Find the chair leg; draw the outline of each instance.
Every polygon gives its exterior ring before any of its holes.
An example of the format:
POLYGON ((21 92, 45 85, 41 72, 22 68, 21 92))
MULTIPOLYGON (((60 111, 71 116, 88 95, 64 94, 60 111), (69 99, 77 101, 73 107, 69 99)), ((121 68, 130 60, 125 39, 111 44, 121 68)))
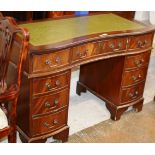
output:
POLYGON ((8 136, 8 142, 11 143, 16 143, 16 110, 17 98, 13 100, 11 104, 8 105, 10 105, 9 110, 9 116, 10 118, 9 119, 10 133, 8 136))
POLYGON ((12 130, 8 136, 8 142, 11 143, 16 143, 17 136, 16 135, 16 127, 14 128, 12 128, 12 130))

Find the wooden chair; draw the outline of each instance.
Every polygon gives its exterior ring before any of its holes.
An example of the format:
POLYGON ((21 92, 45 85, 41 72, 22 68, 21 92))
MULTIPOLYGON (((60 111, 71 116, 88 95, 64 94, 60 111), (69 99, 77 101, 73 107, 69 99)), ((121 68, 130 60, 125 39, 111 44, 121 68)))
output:
POLYGON ((2 122, 2 119, 7 118, 8 124, 8 126, 4 127, 1 123, 0 134, 0 139, 4 137, 8 136, 8 142, 15 143, 16 141, 16 106, 20 88, 21 83, 21 79, 23 64, 26 58, 28 49, 29 39, 29 34, 27 30, 22 28, 18 27, 14 19, 10 17, 4 17, 0 18, 0 101, 1 105, 0 112, 0 122, 2 122), (11 59, 11 55, 13 50, 13 42, 20 38, 21 42, 18 58, 18 64, 16 64, 17 70, 16 81, 8 86, 7 82, 7 72, 9 67, 9 63, 11 59))

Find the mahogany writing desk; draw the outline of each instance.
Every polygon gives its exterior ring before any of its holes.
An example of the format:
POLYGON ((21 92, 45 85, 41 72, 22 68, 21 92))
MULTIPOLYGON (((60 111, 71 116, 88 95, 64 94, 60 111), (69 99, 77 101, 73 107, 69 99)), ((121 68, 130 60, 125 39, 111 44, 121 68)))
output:
MULTIPOLYGON (((106 102, 106 105, 111 114, 111 119, 116 120, 120 119, 121 114, 131 105, 136 111, 141 111, 143 104, 143 93, 152 46, 152 42, 155 28, 146 26, 142 24, 128 20, 112 14, 97 15, 76 17, 23 24, 20 26, 27 28, 30 33, 30 43, 28 56, 24 71, 21 90, 17 108, 17 128, 20 134, 20 137, 23 142, 45 142, 47 138, 51 136, 64 142, 68 139, 69 128, 67 124, 69 100, 70 82, 71 69, 76 66, 80 66, 80 76, 77 85, 77 95, 88 90, 106 102)), ((21 41, 17 39, 14 49, 18 50, 18 42, 21 41)), ((12 59, 13 65, 16 61, 15 58, 12 59)))

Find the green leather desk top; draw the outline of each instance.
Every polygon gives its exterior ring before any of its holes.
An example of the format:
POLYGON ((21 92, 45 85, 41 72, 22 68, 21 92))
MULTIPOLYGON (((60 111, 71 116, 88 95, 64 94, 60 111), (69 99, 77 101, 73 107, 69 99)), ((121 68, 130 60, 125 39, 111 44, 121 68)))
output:
POLYGON ((76 17, 65 19, 47 21, 37 22, 19 25, 22 27, 24 27, 28 29, 30 33, 30 43, 35 46, 43 45, 47 45, 75 38, 97 33, 101 33, 115 31, 133 30, 138 29, 144 28, 145 26, 139 24, 113 14, 101 14, 99 15, 76 17))

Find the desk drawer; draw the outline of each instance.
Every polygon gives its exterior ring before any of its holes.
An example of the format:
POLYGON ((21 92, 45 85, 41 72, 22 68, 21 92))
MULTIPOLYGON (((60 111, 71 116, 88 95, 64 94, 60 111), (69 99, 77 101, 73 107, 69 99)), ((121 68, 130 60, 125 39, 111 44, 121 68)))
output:
POLYGON ((127 38, 123 38, 125 37, 121 38, 117 38, 113 39, 105 40, 104 41, 100 43, 101 51, 101 53, 105 53, 110 52, 119 51, 126 50, 127 38))
POLYGON ((147 71, 147 67, 143 67, 143 68, 130 71, 125 71, 124 74, 122 84, 122 86, 128 86, 138 83, 136 82, 140 82, 144 80, 145 80, 147 71))
POLYGON ((32 120, 32 130, 33 136, 36 135, 47 133, 62 127, 66 125, 67 125, 67 120, 68 110, 65 110, 52 114, 41 117, 36 118, 32 120))
POLYGON ((125 70, 137 68, 139 68, 148 64, 149 62, 150 56, 150 52, 145 52, 143 53, 130 56, 127 56, 125 62, 125 70))
POLYGON ((144 49, 150 47, 152 47, 153 34, 147 34, 145 35, 138 35, 129 37, 129 44, 128 49, 131 50, 140 49, 144 49))
POLYGON ((66 106, 68 106, 69 98, 68 100, 69 96, 68 98, 69 91, 70 90, 66 89, 64 90, 63 90, 57 93, 51 95, 40 97, 33 99, 32 106, 32 115, 34 116, 40 114, 45 114, 51 112, 55 112, 66 106))
POLYGON ((97 54, 99 46, 97 42, 93 42, 95 43, 89 43, 75 47, 73 47, 72 62, 74 62, 82 60, 90 57, 97 54))
POLYGON ((67 87, 69 85, 70 81, 70 72, 65 72, 63 73, 62 73, 58 75, 53 76, 49 76, 42 78, 37 78, 33 79, 33 94, 35 95, 43 93, 51 92, 61 88, 67 87))
POLYGON ((50 71, 60 67, 65 66, 69 64, 70 56, 70 49, 65 49, 67 50, 64 50, 56 52, 50 53, 51 54, 35 55, 33 57, 33 72, 41 72, 50 71))
POLYGON ((136 85, 132 87, 125 89, 122 90, 122 98, 121 96, 122 100, 121 98, 121 103, 133 101, 131 100, 135 100, 141 97, 142 97, 144 88, 144 82, 141 83, 136 85))

